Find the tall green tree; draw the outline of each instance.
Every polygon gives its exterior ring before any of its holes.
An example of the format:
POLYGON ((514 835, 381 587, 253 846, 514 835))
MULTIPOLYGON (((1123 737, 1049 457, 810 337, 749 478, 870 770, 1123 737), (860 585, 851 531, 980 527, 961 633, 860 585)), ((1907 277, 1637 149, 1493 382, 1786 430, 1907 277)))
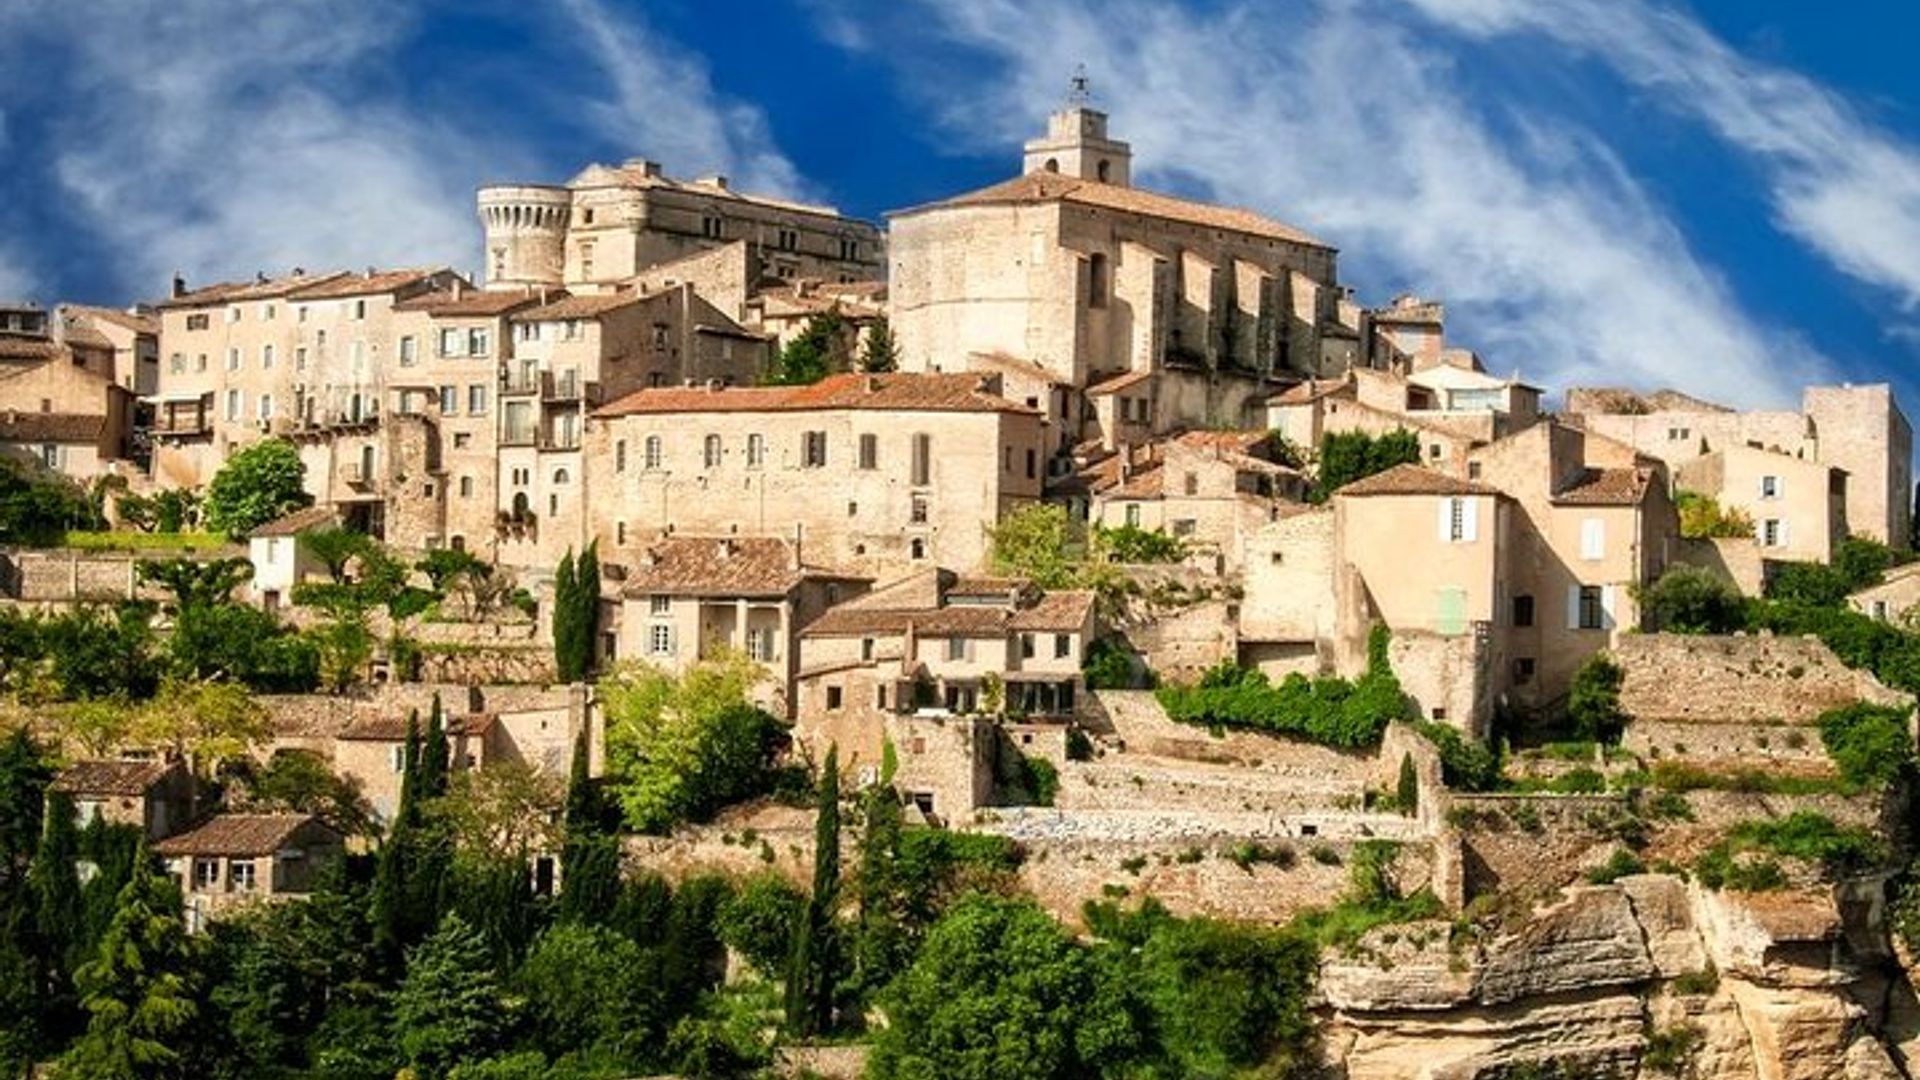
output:
POLYGON ((566 802, 561 864, 562 874, 559 908, 561 920, 595 925, 604 924, 610 918, 622 892, 618 839, 607 832, 614 812, 591 776, 589 736, 584 731, 574 742, 566 802))
POLYGON ((830 747, 819 779, 812 892, 795 928, 786 988, 786 1016, 789 1029, 806 1038, 828 1032, 833 1021, 835 995, 840 983, 840 952, 837 928, 840 883, 839 816, 839 784, 837 746, 830 747))
POLYGON ((600 629, 601 578, 596 539, 589 544, 576 561, 575 571, 577 595, 574 602, 579 606, 575 616, 577 640, 574 679, 568 681, 580 681, 589 677, 594 667, 594 656, 600 629))
POLYGON ((495 973, 484 936, 452 912, 442 920, 437 930, 409 952, 404 978, 393 998, 393 1013, 398 1045, 409 1064, 426 1080, 439 1080, 460 1062, 482 1060, 501 1044, 512 1022, 511 1008, 495 973))
POLYGON ((579 660, 581 629, 578 622, 580 589, 578 582, 575 555, 570 547, 562 557, 556 569, 553 590, 552 630, 557 674, 561 682, 573 682, 583 675, 584 667, 579 660))
POLYGON ((420 750, 420 763, 417 798, 423 800, 437 799, 448 795, 450 779, 450 747, 441 696, 436 692, 431 701, 428 724, 420 750))
POLYGON ((804 385, 818 382, 829 374, 849 370, 852 358, 852 336, 849 325, 836 309, 811 316, 800 333, 777 354, 768 382, 779 385, 804 385))
POLYGON ((230 457, 210 481, 203 505, 205 522, 208 528, 239 540, 255 529, 311 502, 303 489, 304 466, 293 444, 281 439, 269 439, 254 443, 230 457))
POLYGON ((860 369, 867 373, 887 373, 898 370, 900 357, 896 340, 891 332, 889 322, 884 316, 874 320, 868 330, 860 357, 860 369))
POLYGON ((377 953, 388 958, 397 958, 409 937, 409 874, 414 833, 420 826, 418 779, 420 750, 417 710, 409 715, 407 735, 403 746, 400 794, 387 836, 378 853, 373 894, 371 900, 372 940, 377 953))
POLYGON ((156 871, 144 849, 136 857, 132 876, 119 895, 117 909, 93 956, 75 975, 88 1025, 63 1058, 62 1073, 93 1080, 168 1080, 189 1076, 186 1058, 200 1012, 193 946, 185 931, 177 890, 156 871))
POLYGON ((176 612, 228 603, 233 591, 252 577, 253 567, 248 559, 239 557, 204 561, 184 557, 143 562, 138 563, 137 575, 142 582, 158 585, 173 594, 176 612))
POLYGON ((56 792, 49 796, 44 827, 32 869, 34 929, 40 967, 37 988, 49 1004, 57 1006, 72 1000, 74 972, 82 961, 82 889, 78 874, 79 837, 74 806, 68 796, 56 792))

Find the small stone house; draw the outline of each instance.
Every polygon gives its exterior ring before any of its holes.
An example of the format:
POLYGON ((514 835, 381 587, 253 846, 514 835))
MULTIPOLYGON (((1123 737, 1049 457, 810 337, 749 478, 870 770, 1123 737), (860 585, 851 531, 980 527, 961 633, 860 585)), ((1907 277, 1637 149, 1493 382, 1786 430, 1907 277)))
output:
POLYGON ((336 526, 341 522, 338 513, 331 506, 314 506, 298 510, 258 527, 249 536, 248 556, 254 571, 249 593, 254 602, 271 612, 290 602, 293 589, 321 569, 321 563, 310 554, 299 538, 305 533, 336 526))
POLYGON ((173 834, 192 819, 195 786, 189 771, 178 761, 140 760, 86 760, 73 763, 57 776, 50 789, 71 799, 79 824, 84 827, 98 817, 115 824, 141 828, 149 840, 158 840, 173 834))
MULTIPOLYGON (((334 737, 333 767, 340 776, 356 781, 381 822, 391 821, 398 808, 404 765, 408 720, 406 712, 394 711, 355 720, 334 737)), ((495 739, 498 716, 487 711, 458 715, 447 715, 442 718, 449 743, 449 763, 453 770, 480 769, 497 754, 495 739)), ((428 721, 423 709, 418 726, 424 739, 428 721)))
POLYGON ((262 899, 303 895, 311 891, 320 871, 343 853, 343 837, 316 817, 300 814, 219 814, 188 831, 161 841, 153 847, 183 892, 190 930, 201 930, 207 918, 237 904, 262 899))

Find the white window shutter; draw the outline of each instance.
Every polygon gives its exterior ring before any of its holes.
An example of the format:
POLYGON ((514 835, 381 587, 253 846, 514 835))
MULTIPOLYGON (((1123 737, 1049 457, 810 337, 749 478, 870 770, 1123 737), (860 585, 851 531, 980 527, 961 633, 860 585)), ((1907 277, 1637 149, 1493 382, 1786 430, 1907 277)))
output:
POLYGON ((1465 497, 1462 501, 1463 507, 1463 523, 1462 530, 1464 542, 1472 543, 1477 541, 1477 517, 1478 499, 1465 497))
POLYGON ((1610 631, 1616 628, 1616 601, 1617 591, 1616 586, 1608 585, 1602 587, 1601 594, 1602 628, 1610 631))
POLYGON ((1580 628, 1580 586, 1575 584, 1568 586, 1567 594, 1566 617, 1567 630, 1576 630, 1580 628))
POLYGON ((1604 558, 1605 539, 1604 530, 1604 519, 1588 518, 1582 521, 1581 532, 1581 558, 1587 560, 1599 560, 1604 558))
POLYGON ((1786 547, 1790 546, 1789 533, 1789 527, 1790 523, 1788 519, 1784 518, 1779 520, 1778 531, 1778 546, 1782 547, 1786 547))
POLYGON ((1440 543, 1445 544, 1451 542, 1451 508, 1453 500, 1449 498, 1439 498, 1437 502, 1437 538, 1440 543))

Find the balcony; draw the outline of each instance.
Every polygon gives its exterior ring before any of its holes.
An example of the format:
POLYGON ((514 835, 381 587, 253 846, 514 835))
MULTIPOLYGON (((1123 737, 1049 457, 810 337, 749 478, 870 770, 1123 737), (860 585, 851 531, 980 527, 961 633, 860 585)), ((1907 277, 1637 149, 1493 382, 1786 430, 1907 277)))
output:
POLYGON ((539 439, 538 448, 543 451, 566 451, 579 450, 581 443, 578 429, 562 429, 542 432, 539 439))
POLYGON ((530 447, 536 445, 536 433, 531 426, 522 428, 507 428, 500 434, 498 442, 501 447, 530 447))
POLYGON ((602 391, 600 382, 580 380, 571 371, 557 377, 551 372, 542 374, 540 395, 544 404, 572 405, 584 402, 590 407, 602 404, 602 391))
POLYGON ((542 392, 543 373, 529 369, 519 370, 503 369, 500 378, 500 393, 507 396, 522 395, 532 395, 542 392))

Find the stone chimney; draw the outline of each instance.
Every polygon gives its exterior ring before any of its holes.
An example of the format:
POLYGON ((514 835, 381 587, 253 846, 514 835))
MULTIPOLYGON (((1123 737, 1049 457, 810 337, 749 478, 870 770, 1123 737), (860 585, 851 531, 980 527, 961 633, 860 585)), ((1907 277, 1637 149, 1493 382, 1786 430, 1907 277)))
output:
POLYGON ((804 566, 802 546, 804 529, 803 523, 796 522, 794 526, 794 532, 789 561, 791 569, 797 572, 804 566))
POLYGON ((184 295, 187 290, 185 276, 180 272, 176 271, 172 278, 171 287, 171 297, 176 298, 184 295))
POLYGON ((459 301, 463 295, 464 282, 457 277, 452 282, 451 289, 453 301, 459 301))

